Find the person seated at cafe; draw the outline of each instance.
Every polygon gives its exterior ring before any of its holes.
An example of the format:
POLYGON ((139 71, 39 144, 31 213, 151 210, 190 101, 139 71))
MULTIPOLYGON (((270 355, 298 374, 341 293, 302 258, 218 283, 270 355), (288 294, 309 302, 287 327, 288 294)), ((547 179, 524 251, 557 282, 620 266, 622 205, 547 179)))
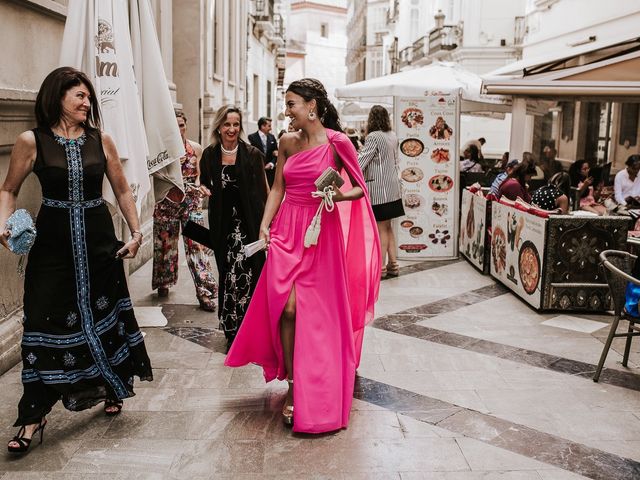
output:
POLYGON ((519 163, 517 159, 514 159, 509 161, 505 164, 504 171, 498 174, 492 183, 490 187, 490 193, 497 197, 500 186, 504 182, 515 167, 519 163))
POLYGON ((564 172, 558 172, 552 176, 547 185, 539 188, 532 194, 531 203, 545 210, 554 210, 559 209, 562 214, 567 214, 569 210, 569 202, 568 195, 564 192, 569 191, 570 183, 570 178, 568 174, 564 172))
POLYGON ((539 185, 544 182, 546 178, 544 172, 540 166, 538 160, 537 162, 535 158, 531 152, 525 151, 522 157, 523 161, 528 162, 534 165, 536 170, 536 174, 532 175, 531 180, 535 181, 539 181, 538 184, 539 185))
POLYGON ((607 211, 606 207, 599 202, 600 197, 600 193, 603 183, 601 179, 590 175, 590 166, 587 160, 581 159, 575 161, 571 166, 569 170, 572 185, 577 189, 577 197, 579 200, 579 209, 595 213, 600 216, 605 215, 607 211))
POLYGON ((562 163, 555 158, 557 153, 556 148, 552 145, 548 145, 543 148, 543 155, 539 163, 540 167, 544 173, 544 178, 548 180, 556 173, 563 171, 562 163))
POLYGON ((514 167, 512 172, 500 186, 498 192, 498 199, 503 197, 515 201, 518 197, 528 203, 531 201, 531 197, 528 191, 528 183, 536 171, 535 167, 532 163, 523 161, 514 167))
POLYGON ((507 150, 496 163, 494 166, 494 169, 504 170, 509 162, 509 153, 507 150))
POLYGON ((629 203, 640 203, 636 201, 633 201, 633 199, 640 196, 640 178, 638 174, 640 171, 640 155, 635 154, 629 156, 625 162, 626 168, 620 171, 615 175, 614 182, 614 198, 617 204, 625 206, 629 203))
POLYGON ((460 164, 460 172, 463 173, 471 172, 478 173, 483 173, 484 171, 480 162, 479 149, 475 144, 471 143, 467 143, 463 149, 463 153, 460 164))

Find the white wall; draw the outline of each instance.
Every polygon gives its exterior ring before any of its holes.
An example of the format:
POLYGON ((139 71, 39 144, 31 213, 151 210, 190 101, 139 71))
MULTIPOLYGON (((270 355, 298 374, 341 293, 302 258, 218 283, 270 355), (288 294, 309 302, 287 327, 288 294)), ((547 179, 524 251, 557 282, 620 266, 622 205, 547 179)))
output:
POLYGON ((247 113, 244 127, 247 134, 251 133, 257 129, 257 120, 263 116, 268 116, 275 120, 275 118, 281 109, 276 103, 276 84, 277 80, 275 67, 276 57, 274 52, 270 50, 259 40, 252 34, 249 35, 247 62, 247 113), (269 111, 267 103, 267 81, 271 81, 271 96, 272 110, 269 111), (254 75, 258 75, 259 81, 259 88, 257 92, 254 89, 253 81, 254 75), (258 97, 258 111, 254 111, 254 101, 256 94, 258 97))
POLYGON ((640 0, 559 0, 550 4, 550 8, 542 8, 535 6, 541 2, 534 0, 527 0, 527 18, 528 32, 523 51, 523 58, 547 55, 555 50, 571 48, 568 44, 584 40, 595 34, 598 43, 608 41, 614 43, 622 39, 630 39, 638 36, 638 27, 640 23, 640 0))
POLYGON ((347 41, 346 22, 347 24, 346 0, 322 0, 313 3, 341 8, 339 11, 324 10, 310 7, 291 10, 288 14, 287 31, 287 37, 302 42, 305 46, 304 68, 300 68, 298 62, 288 60, 288 66, 285 76, 285 85, 303 76, 315 78, 321 81, 332 99, 335 89, 346 84, 347 68, 345 62, 347 41), (327 39, 321 36, 321 24, 328 24, 328 32, 327 39))

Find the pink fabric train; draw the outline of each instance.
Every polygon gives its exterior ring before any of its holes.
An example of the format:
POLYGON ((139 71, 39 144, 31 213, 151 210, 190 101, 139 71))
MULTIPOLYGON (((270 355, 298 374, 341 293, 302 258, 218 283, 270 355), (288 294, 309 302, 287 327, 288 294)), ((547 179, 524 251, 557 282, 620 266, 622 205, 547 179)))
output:
MULTIPOLYGON (((347 427, 352 401, 356 369, 360 360, 365 325, 373 319, 374 304, 377 299, 380 279, 380 247, 376 225, 362 173, 357 162, 357 153, 348 138, 342 133, 327 129, 327 143, 290 156, 284 166, 285 198, 271 225, 271 242, 267 259, 244 320, 224 364, 233 367, 254 363, 262 365, 266 381, 286 378, 279 328, 279 319, 293 285, 296 291, 296 321, 294 363, 294 431, 312 433, 325 432, 347 427), (303 244, 305 232, 315 213, 320 201, 310 195, 315 189, 313 182, 328 166, 336 167, 332 144, 345 167, 366 193, 361 200, 340 202, 333 212, 323 211, 318 245, 306 249, 303 244)), ((346 191, 352 187, 346 173, 341 172, 346 184, 341 189, 346 191)))

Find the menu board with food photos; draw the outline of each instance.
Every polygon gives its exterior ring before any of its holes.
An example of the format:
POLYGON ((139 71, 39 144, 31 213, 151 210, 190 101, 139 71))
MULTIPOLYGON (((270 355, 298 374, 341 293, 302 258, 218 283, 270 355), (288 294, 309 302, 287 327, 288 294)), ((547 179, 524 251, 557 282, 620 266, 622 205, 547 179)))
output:
POLYGON ((487 200, 484 196, 481 191, 474 193, 467 188, 462 193, 459 245, 460 253, 467 258, 470 263, 484 273, 489 273, 488 256, 488 250, 490 246, 487 239, 487 227, 491 205, 491 201, 487 200))
POLYGON ((426 91, 424 97, 408 98, 396 96, 394 105, 395 127, 399 142, 399 163, 405 216, 399 219, 397 231, 398 254, 402 258, 451 258, 457 256, 457 229, 456 225, 458 193, 457 176, 458 160, 458 92, 426 91))
POLYGON ((492 275, 534 307, 541 308, 541 295, 546 226, 546 219, 495 201, 492 204, 492 233, 490 262, 492 275))

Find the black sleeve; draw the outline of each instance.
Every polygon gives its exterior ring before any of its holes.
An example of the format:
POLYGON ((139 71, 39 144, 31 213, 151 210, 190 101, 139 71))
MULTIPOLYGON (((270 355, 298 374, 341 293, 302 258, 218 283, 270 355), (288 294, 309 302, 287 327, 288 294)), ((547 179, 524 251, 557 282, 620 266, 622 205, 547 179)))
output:
POLYGON ((211 148, 207 147, 204 151, 200 159, 200 184, 205 186, 208 188, 212 187, 211 169, 212 159, 212 152, 211 148))
POLYGON ((251 148, 249 151, 249 156, 253 173, 256 183, 255 187, 260 194, 261 198, 266 199, 268 190, 268 185, 264 168, 264 156, 263 152, 256 148, 251 148))

